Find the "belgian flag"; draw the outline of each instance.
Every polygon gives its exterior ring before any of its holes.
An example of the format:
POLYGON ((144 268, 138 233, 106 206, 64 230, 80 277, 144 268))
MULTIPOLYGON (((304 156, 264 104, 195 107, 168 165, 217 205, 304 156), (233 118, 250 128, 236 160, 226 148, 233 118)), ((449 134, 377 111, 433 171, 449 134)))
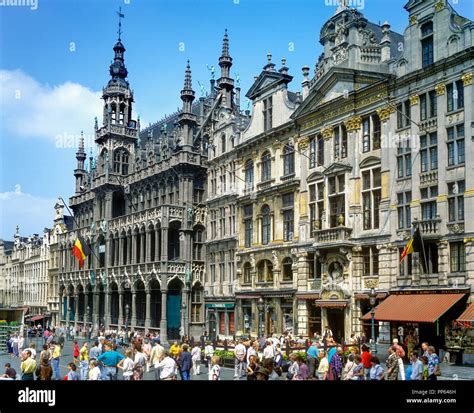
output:
POLYGON ((418 226, 410 239, 406 245, 402 253, 400 262, 403 262, 407 255, 411 254, 415 252, 420 253, 421 263, 424 271, 426 272, 427 270, 426 255, 425 257, 424 246, 422 236, 418 226))
POLYGON ((79 262, 79 267, 81 270, 84 264, 84 261, 91 251, 89 247, 82 237, 79 234, 78 236, 73 247, 72 252, 73 254, 79 262))

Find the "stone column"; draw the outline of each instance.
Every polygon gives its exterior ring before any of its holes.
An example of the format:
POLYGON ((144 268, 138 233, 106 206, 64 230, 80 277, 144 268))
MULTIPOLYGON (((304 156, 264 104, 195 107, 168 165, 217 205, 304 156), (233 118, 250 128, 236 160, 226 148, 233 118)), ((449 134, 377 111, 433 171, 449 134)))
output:
POLYGON ((186 286, 182 291, 182 301, 185 307, 183 320, 184 322, 183 328, 184 332, 185 335, 190 333, 189 332, 189 298, 189 290, 186 286))
POLYGON ((281 306, 281 298, 275 298, 274 301, 274 308, 276 317, 276 321, 275 332, 278 333, 282 333, 283 331, 283 320, 281 306))
POLYGON ((94 332, 96 332, 96 325, 98 328, 99 322, 99 292, 94 290, 93 295, 93 312, 92 316, 93 328, 94 332))
POLYGON ((151 327, 151 292, 148 288, 146 291, 146 309, 145 324, 145 328, 147 332, 150 327, 151 327))
POLYGON ((139 234, 141 240, 140 243, 140 263, 144 263, 145 261, 145 247, 147 247, 145 240, 145 231, 139 234))
POLYGON ((77 326, 78 317, 79 307, 79 296, 77 292, 74 297, 74 309, 75 307, 74 314, 74 328, 78 327, 77 326))
POLYGON ((118 324, 119 329, 124 324, 123 313, 123 292, 120 288, 119 293, 119 309, 118 324))
POLYGON ((162 278, 161 301, 162 309, 161 313, 160 328, 160 336, 162 344, 167 342, 167 291, 166 276, 165 274, 162 278), (165 279, 165 282, 163 282, 163 279, 165 279))
POLYGON ((89 315, 87 311, 89 296, 87 292, 85 290, 84 292, 84 309, 83 322, 85 327, 88 322, 89 322, 88 317, 89 319, 89 315))
POLYGON ((131 322, 130 321, 131 326, 136 326, 137 321, 136 316, 136 292, 134 291, 132 291, 132 297, 131 322))
MULTIPOLYGON (((150 262, 151 260, 151 249, 152 245, 151 244, 151 231, 149 230, 147 230, 145 235, 146 241, 145 260, 145 262, 150 262)), ((156 245, 156 242, 155 243, 156 245)))
POLYGON ((234 333, 236 336, 239 335, 243 333, 243 327, 241 330, 240 326, 241 320, 243 321, 243 317, 241 317, 241 302, 240 298, 235 300, 234 315, 234 333))
POLYGON ((118 260, 116 264, 117 266, 119 265, 123 265, 125 264, 124 259, 123 249, 124 243, 124 236, 122 235, 120 235, 118 242, 118 255, 117 253, 118 260))
POLYGON ((108 329, 111 322, 111 293, 109 289, 108 288, 105 292, 105 301, 104 312, 105 312, 104 316, 104 320, 105 328, 108 329))
POLYGON ((161 247, 161 261, 167 261, 168 259, 168 227, 164 227, 162 228, 161 247))
POLYGON ((70 320, 70 296, 71 295, 67 294, 66 315, 66 320, 65 320, 67 325, 69 324, 70 320))
POLYGON ((105 245, 106 250, 105 251, 105 267, 109 267, 112 265, 113 255, 113 242, 112 237, 107 237, 105 245))
POLYGON ((259 311, 257 305, 257 299, 253 299, 251 302, 251 306, 252 314, 253 321, 251 321, 251 327, 250 331, 251 335, 257 335, 257 337, 259 332, 260 316, 259 311))
POLYGON ((154 261, 159 261, 161 258, 161 249, 159 233, 160 233, 160 229, 156 229, 155 232, 155 256, 154 261))
MULTIPOLYGON (((137 257, 136 251, 137 245, 136 238, 135 234, 132 233, 131 238, 131 257, 130 262, 131 264, 135 264, 136 262, 136 255, 137 257)), ((140 234, 136 235, 139 236, 139 235, 140 234)))

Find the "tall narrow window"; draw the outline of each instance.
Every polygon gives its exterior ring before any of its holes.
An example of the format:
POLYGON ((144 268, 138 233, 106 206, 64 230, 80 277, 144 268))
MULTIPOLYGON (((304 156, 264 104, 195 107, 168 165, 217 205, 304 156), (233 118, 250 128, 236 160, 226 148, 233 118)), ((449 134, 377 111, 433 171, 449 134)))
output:
POLYGON ((465 180, 461 181, 448 183, 448 214, 450 222, 464 221, 464 200, 465 184, 465 180))
POLYGON ((370 150, 370 119, 371 118, 367 117, 363 119, 362 127, 363 133, 363 142, 362 146, 363 148, 363 152, 369 152, 370 150))
POLYGON ((466 271, 466 257, 465 244, 462 242, 454 242, 450 244, 450 262, 451 272, 462 272, 466 271))
POLYGON ((430 65, 434 62, 433 33, 433 22, 427 22, 421 26, 421 36, 422 58, 422 67, 426 67, 430 65))
POLYGON ((309 168, 311 169, 316 167, 316 152, 317 142, 315 137, 314 136, 310 138, 309 149, 309 168))
POLYGON ((262 208, 261 212, 262 216, 261 224, 262 234, 262 245, 266 245, 270 242, 271 238, 271 219, 270 208, 268 205, 264 205, 262 208))
POLYGON ((250 191, 253 190, 254 184, 254 164, 252 160, 248 160, 245 165, 245 187, 246 191, 250 191))
POLYGON ((369 247, 363 247, 362 252, 364 264, 364 276, 374 276, 379 274, 379 255, 378 250, 376 246, 369 247))
POLYGON ((323 166, 324 164, 324 149, 325 151, 324 144, 324 139, 322 135, 318 135, 317 140, 317 165, 319 166, 323 166))
POLYGON ((264 130, 268 130, 272 128, 272 117, 273 119, 272 112, 272 96, 269 97, 263 100, 264 110, 263 108, 264 126, 264 130))
POLYGON ((282 196, 282 201, 283 209, 282 207, 283 217, 283 236, 285 242, 292 241, 294 233, 294 193, 290 193, 282 196))
POLYGON ((129 154, 127 153, 129 152, 124 149, 119 149, 114 152, 114 173, 125 175, 129 174, 128 173, 129 154))
POLYGON ((282 261, 283 275, 283 281, 292 281, 293 279, 293 271, 292 269, 293 261, 289 256, 282 261))
POLYGON ((399 179, 404 178, 411 177, 412 172, 411 163, 412 163, 411 158, 411 150, 410 143, 409 139, 400 139, 398 143, 397 154, 397 176, 399 179))
POLYGON ((244 265, 243 272, 243 284, 251 284, 251 264, 248 262, 247 261, 244 265))
POLYGON ((261 158, 261 181, 263 182, 271 179, 271 157, 270 153, 268 151, 264 152, 261 158))
POLYGON ((221 153, 225 153, 226 151, 226 137, 224 133, 221 137, 221 153))
POLYGON ((328 178, 328 197, 329 201, 330 223, 330 227, 332 228, 345 224, 345 175, 339 175, 337 176, 333 176, 328 178))
POLYGON ((363 224, 364 230, 376 229, 379 228, 379 211, 381 196, 381 172, 380 168, 362 171, 362 190, 363 212, 363 224))
POLYGON ((425 172, 438 169, 437 133, 435 132, 428 135, 424 135, 420 137, 420 154, 421 172, 425 172))
POLYGON ((398 193, 397 196, 398 225, 398 229, 409 229, 411 226, 411 208, 410 204, 412 199, 411 190, 406 192, 398 193))
POLYGON ((448 166, 452 166, 460 164, 464 164, 465 160, 465 153, 464 130, 464 125, 458 125, 455 127, 451 127, 447 129, 447 136, 448 162, 448 166))
POLYGON ((253 239, 253 209, 252 205, 247 205, 243 207, 244 223, 244 229, 245 247, 249 249, 252 245, 253 239))
POLYGON ((284 148, 283 154, 284 168, 284 176, 286 176, 294 174, 295 170, 294 169, 294 146, 291 144, 286 144, 284 148))
POLYGON ((436 198, 438 195, 438 186, 431 186, 433 187, 420 188, 421 201, 422 200, 421 204, 422 220, 432 220, 436 218, 437 214, 437 203, 436 198))

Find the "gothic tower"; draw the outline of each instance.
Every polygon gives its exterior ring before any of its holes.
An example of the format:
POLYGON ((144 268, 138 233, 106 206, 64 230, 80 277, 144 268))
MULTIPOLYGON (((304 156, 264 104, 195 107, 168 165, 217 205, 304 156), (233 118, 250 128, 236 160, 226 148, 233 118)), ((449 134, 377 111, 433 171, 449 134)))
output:
POLYGON ((229 41, 227 32, 226 28, 223 41, 222 53, 219 59, 219 65, 221 69, 221 76, 218 80, 218 86, 221 90, 223 94, 223 102, 224 106, 228 108, 232 108, 232 95, 234 87, 234 80, 230 76, 230 69, 232 66, 232 58, 229 53, 229 41))
POLYGON ((193 146, 193 134, 197 119, 195 115, 192 112, 192 104, 195 98, 195 93, 192 87, 192 82, 190 65, 188 60, 185 73, 184 87, 181 93, 181 98, 183 102, 182 112, 179 116, 178 122, 181 128, 181 132, 183 140, 183 149, 192 150, 193 146))

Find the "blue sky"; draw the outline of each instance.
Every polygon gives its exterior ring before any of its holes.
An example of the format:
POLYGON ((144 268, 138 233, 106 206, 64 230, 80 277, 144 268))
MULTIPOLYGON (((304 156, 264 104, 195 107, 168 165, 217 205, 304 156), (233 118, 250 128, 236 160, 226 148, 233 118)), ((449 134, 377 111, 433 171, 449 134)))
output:
MULTIPOLYGON (((321 51, 319 32, 324 22, 336 12, 333 0, 63 0, 37 0, 37 7, 0 6, 0 238, 11 239, 17 223, 23 236, 40 232, 52 223, 54 201, 59 195, 67 199, 74 192, 75 145, 82 129, 87 139, 93 138, 94 116, 101 116, 100 90, 108 81, 108 67, 113 56, 112 48, 117 36, 117 11, 120 6, 124 14, 122 39, 127 50, 125 56, 130 82, 135 94, 135 117, 140 114, 142 127, 176 110, 180 105, 179 92, 182 88, 186 59, 191 61, 195 91, 200 95, 199 81, 208 88, 210 75, 206 65, 214 65, 219 78, 218 61, 224 29, 229 30, 231 54, 234 60, 233 77, 240 76, 243 96, 266 61, 266 55, 269 50, 278 66, 282 57, 286 57, 290 72, 295 78, 290 86, 291 90, 299 90, 302 77, 300 68, 306 64, 312 69, 321 51)), ((403 33, 407 23, 407 12, 402 8, 407 0, 358 0, 364 14, 369 20, 378 23, 388 20, 393 30, 403 33)), ((462 15, 473 19, 472 0, 454 0, 456 10, 462 15)), ((247 103, 244 96, 242 106, 247 103)))

